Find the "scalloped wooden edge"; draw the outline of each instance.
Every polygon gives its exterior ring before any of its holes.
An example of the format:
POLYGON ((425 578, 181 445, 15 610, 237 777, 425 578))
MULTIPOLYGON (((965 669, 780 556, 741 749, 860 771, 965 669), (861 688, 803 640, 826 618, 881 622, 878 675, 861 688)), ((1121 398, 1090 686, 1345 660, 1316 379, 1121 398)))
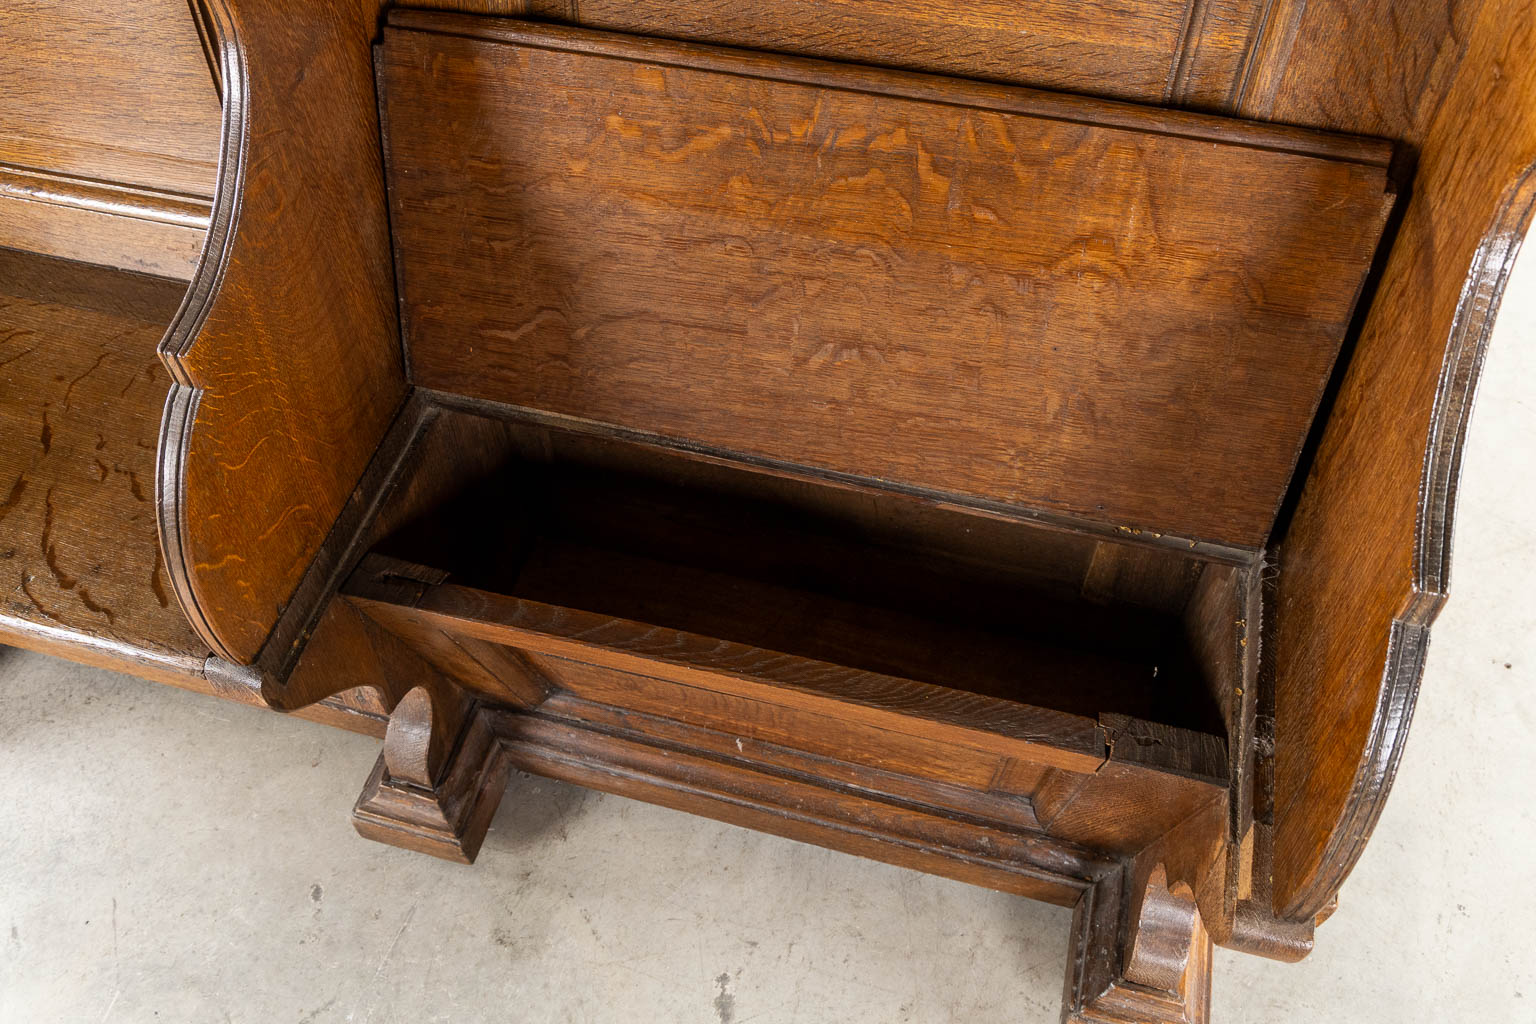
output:
POLYGON ((1536 209, 1536 166, 1533 162, 1510 185, 1475 253, 1454 315, 1434 401, 1420 485, 1412 589, 1401 613, 1392 620, 1381 684, 1367 742, 1346 805, 1320 857, 1320 867, 1282 910, 1281 917, 1300 922, 1324 917, 1363 852, 1380 817, 1400 765, 1423 676, 1431 626, 1448 596, 1456 500, 1464 448, 1481 372, 1504 291, 1536 209))
POLYGON ((187 438, 195 421, 201 391, 181 361, 192 350, 207 318, 230 259, 230 242, 238 224, 247 153, 246 109, 249 99, 245 59, 231 15, 220 0, 194 4, 194 11, 211 58, 217 52, 221 121, 219 160, 208 230, 187 292, 156 351, 173 380, 161 424, 156 482, 157 529, 175 594, 192 627, 216 656, 236 661, 208 620, 196 594, 182 541, 185 525, 184 466, 187 438))
POLYGON ((216 657, 235 666, 250 666, 263 683, 285 678, 323 606, 338 554, 348 549, 361 525, 347 513, 368 507, 371 486, 382 484, 374 468, 393 423, 404 416, 409 397, 397 320, 378 131, 364 112, 376 111, 371 67, 362 44, 377 30, 378 6, 371 0, 335 5, 335 18, 316 25, 308 8, 281 14, 251 0, 193 0, 193 9, 219 87, 221 114, 219 162, 209 227, 189 288, 156 351, 173 380, 162 420, 156 478, 157 528, 173 588, 190 624, 216 657), (211 477, 212 451, 247 434, 261 439, 283 433, 293 451, 314 451, 317 470, 290 487, 270 460, 256 475, 211 477), (272 80, 292 50, 318 31, 333 32, 291 109, 270 103, 263 123, 253 121, 252 102, 283 95, 289 83, 272 80), (261 503, 315 512, 273 557, 259 546, 278 524, 261 520, 261 503), (262 273, 291 259, 318 274, 315 287, 267 300, 262 273), (339 133, 339 143, 313 181, 292 179, 294 150, 339 133), (249 377, 312 358, 301 373, 251 404, 238 399, 249 377), (263 554, 244 579, 193 560, 218 558, 252 544, 263 554), (351 233, 335 251, 312 257, 307 234, 318 216, 322 227, 351 233), (252 167, 252 132, 273 136, 266 159, 285 179, 252 167), (188 493, 189 476, 232 486, 222 494, 188 493), (226 514, 228 536, 212 534, 205 506, 226 514), (264 77, 252 75, 251 59, 267 59, 272 66, 264 77), (223 312, 219 297, 229 284, 234 320, 223 312), (252 343, 245 346, 242 323, 253 308, 252 343), (205 388, 221 397, 217 410, 203 402, 205 388), (261 314, 270 308, 284 313, 269 325, 261 314), (332 110, 329 96, 338 90, 345 102, 332 110))

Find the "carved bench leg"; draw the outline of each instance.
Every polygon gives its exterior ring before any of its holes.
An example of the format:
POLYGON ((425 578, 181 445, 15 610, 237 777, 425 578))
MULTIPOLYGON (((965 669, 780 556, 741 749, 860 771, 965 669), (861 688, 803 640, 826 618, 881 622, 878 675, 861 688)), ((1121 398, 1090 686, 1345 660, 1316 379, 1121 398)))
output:
POLYGON ((412 689, 399 703, 390 717, 384 748, 353 810, 356 831, 368 838, 466 864, 473 862, 506 786, 511 766, 501 752, 482 709, 468 701, 434 701, 424 687, 412 689))
POLYGON ((1066 1024, 1204 1024, 1209 1019, 1211 944, 1188 886, 1177 884, 1170 888, 1162 864, 1144 870, 1130 869, 1109 877, 1085 893, 1074 914, 1063 1015, 1066 1024))
POLYGON ((343 596, 329 604, 290 677, 260 682, 264 702, 279 710, 292 711, 355 687, 371 687, 390 716, 383 750, 353 810, 354 827, 365 837, 464 863, 473 862, 503 792, 510 770, 483 712, 462 686, 401 639, 366 615, 343 596))

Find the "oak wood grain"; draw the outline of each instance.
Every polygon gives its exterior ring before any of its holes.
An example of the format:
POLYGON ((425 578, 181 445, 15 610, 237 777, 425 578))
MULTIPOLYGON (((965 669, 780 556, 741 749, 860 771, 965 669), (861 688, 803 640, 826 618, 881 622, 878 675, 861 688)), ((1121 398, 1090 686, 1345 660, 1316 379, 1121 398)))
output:
POLYGON ((829 2, 698 0, 683 4, 666 0, 441 0, 423 5, 489 13, 531 16, 596 28, 978 78, 1115 98, 1209 106, 1230 92, 1256 32, 1263 5, 1259 0, 1149 0, 1137 4, 1077 3, 1049 0, 1024 5, 1001 0, 836 0, 829 2))
POLYGON ((1060 905, 1071 905, 1085 886, 1111 869, 1109 865, 1073 844, 892 799, 809 774, 764 771, 741 758, 706 755, 707 741, 678 745, 658 741, 637 730, 586 728, 575 722, 538 715, 497 712, 493 720, 504 751, 515 768, 751 828, 1060 905))
POLYGON ((596 704, 653 714, 743 737, 912 776, 938 778, 955 785, 985 792, 1002 767, 1002 757, 935 736, 914 736, 784 704, 676 683, 652 676, 601 668, 564 658, 541 656, 536 658, 561 689, 596 704))
MULTIPOLYGON (((747 761, 768 770, 809 775, 936 810, 946 809, 1015 828, 1041 830, 1033 808, 1032 790, 1045 770, 1032 765, 1027 786, 1004 790, 993 784, 1001 774, 997 759, 976 759, 961 747, 920 741, 882 730, 873 730, 818 716, 805 716, 766 704, 742 718, 707 720, 708 708, 661 704, 670 686, 651 679, 607 672, 607 685, 624 697, 612 704, 584 698, 568 690, 557 691, 538 709, 541 714, 604 730, 623 730, 644 735, 657 742, 747 761), (640 684, 640 693, 627 688, 626 684, 640 684), (645 710, 646 702, 654 702, 653 710, 645 710), (784 742, 771 738, 777 732, 784 742)), ((737 702, 717 694, 723 707, 737 702)), ((586 665, 585 670, 595 676, 603 672, 586 665)))
POLYGON ((391 758, 393 745, 401 741, 397 731, 400 716, 411 706, 404 701, 391 719, 385 747, 354 808, 353 823, 360 835, 460 863, 473 863, 507 785, 512 763, 501 750, 489 714, 483 711, 470 715, 435 785, 424 785, 396 773, 391 758))
POLYGON ((714 448, 1071 515, 1089 521, 1256 548, 1266 536, 1367 267, 1385 212, 1383 150, 1365 143, 1289 133, 988 87, 502 21, 401 12, 395 22, 483 37, 389 30, 381 74, 407 338, 416 381, 427 386, 687 440, 714 448))
POLYGON ((214 194, 219 138, 219 105, 187 0, 118 0, 109 4, 86 4, 65 0, 15 0, 0 9, 0 162, 84 179, 134 186, 206 200, 214 194))
POLYGON ((1174 65, 1165 101, 1189 109, 1235 114, 1255 59, 1263 43, 1276 0, 1193 0, 1187 7, 1183 42, 1174 65))
MULTIPOLYGON (((1115 716, 1118 742, 1089 785, 1054 786, 1041 770, 1053 760, 1019 747, 1010 755, 945 723, 957 695, 947 687, 909 685, 943 681, 1000 701, 974 720, 1006 721, 1023 701, 1096 712, 1117 702, 1144 701, 1176 681, 1172 659, 1111 695, 1095 697, 1094 661, 1133 643, 1143 606, 1157 611, 1163 634, 1173 634, 1195 583, 1172 553, 1133 548, 1123 580, 1101 573, 1086 612, 1079 591, 1092 562, 1117 546, 1075 537, 1071 553, 1038 542, 1054 532, 914 506, 899 497, 870 498, 749 473, 616 441, 442 411, 422 441, 415 474, 398 486, 375 531, 383 555, 369 556, 344 588, 348 600, 487 701, 525 703, 530 682, 544 713, 558 714, 567 700, 682 722, 854 767, 950 787, 946 805, 976 807, 980 791, 1031 799, 1041 791, 1055 826, 1100 851, 1133 852, 1216 796, 1227 780, 1222 740, 1115 716), (991 642, 1012 643, 991 686, 981 674, 975 635, 936 636, 920 613, 1000 629, 991 642), (854 667, 887 675, 865 694, 898 715, 869 720, 857 687, 828 684, 808 701, 795 664, 824 682, 854 667), (613 660, 612 653, 691 646, 705 659, 685 676, 645 660, 613 660), (729 648, 754 656, 748 683, 704 664, 729 648), (1081 632, 1072 651, 1023 648, 1019 637, 1033 631, 1056 638, 1081 632), (542 607, 560 621, 547 630, 515 611, 542 607), (806 594, 840 593, 839 601, 806 604, 806 594), (1020 584, 1048 596, 1020 605, 1020 584), (502 628, 505 612, 530 629, 502 628)), ((1171 689, 1144 706, 1172 715, 1189 714, 1171 689)), ((1219 634, 1232 645, 1233 606, 1219 634)))
POLYGON ((255 660, 392 422, 406 392, 397 327, 369 44, 376 27, 376 3, 263 3, 217 0, 207 6, 221 71, 223 131, 219 183, 208 242, 186 301, 160 348, 175 383, 162 431, 158 488, 162 536, 177 595, 198 632, 221 659, 241 665, 255 660))
POLYGON ((949 733, 951 741, 1011 756, 1020 756, 1078 771, 1091 771, 1103 762, 1103 741, 1093 720, 956 690, 800 658, 707 637, 447 584, 418 586, 397 579, 373 582, 367 559, 345 588, 345 594, 371 617, 395 631, 407 634, 426 626, 535 653, 650 675, 678 683, 777 700, 791 694, 807 708, 917 735, 935 729, 949 733))
MULTIPOLYGON (((1192 1017, 1203 934, 1154 927, 1186 877, 1217 942, 1294 958, 1361 851, 1398 765, 1423 663, 1428 626, 1444 598, 1460 444, 1487 335, 1536 195, 1536 15, 1512 1, 1152 0, 1129 7, 943 1, 446 0, 442 5, 859 63, 881 69, 400 11, 384 48, 383 100, 411 349, 422 400, 500 403, 502 411, 580 431, 461 419, 429 436, 372 540, 432 521, 444 494, 536 449, 835 513, 887 542, 944 550, 898 564, 875 589, 952 601, 937 567, 995 554, 1061 599, 1082 623, 1131 622, 1134 606, 1167 617, 1191 641, 1229 740, 1118 714, 1067 715, 1006 700, 963 672, 984 662, 979 634, 929 630, 908 608, 870 612, 868 593, 806 603, 768 569, 792 544, 727 563, 729 531, 671 508, 708 565, 633 550, 646 506, 614 491, 553 508, 583 537, 535 546, 503 593, 434 575, 357 582, 320 617, 321 602, 349 563, 327 549, 407 391, 399 350, 370 49, 378 5, 218 2, 200 22, 178 0, 138 0, 108 10, 14 2, 0 13, 0 243, 101 266, 0 252, 0 638, 255 704, 257 677, 210 658, 258 659, 273 639, 296 651, 318 616, 318 636, 280 705, 374 731, 395 700, 429 677, 454 708, 463 691, 537 712, 496 713, 462 790, 483 829, 497 771, 513 764, 1035 896, 1123 900, 1131 982, 1178 996, 1155 1011, 1192 1017), (1253 569, 1341 338, 1386 212, 1383 143, 893 71, 938 72, 1224 112, 1390 139, 1410 200, 1281 525, 1273 608, 1264 610, 1273 706, 1256 722, 1253 569), (102 267, 194 277, 163 353, 175 381, 160 462, 166 561, 154 545, 145 428, 158 416, 166 375, 146 359, 180 289, 102 267), (816 627, 747 636, 731 597, 787 622, 810 607, 816 627), (222 185, 214 190, 214 82, 224 91, 222 185), (1105 859, 1138 856, 1123 893, 1105 859)), ((1078 968, 1121 941, 1120 903, 1085 904, 1078 968)), ((846 572, 825 537, 783 568, 825 585, 846 572)), ((447 763, 450 730, 417 729, 421 767, 447 763)), ((450 849, 459 833, 449 814, 417 837, 450 849)), ((1025 659, 1061 688, 1074 660, 1025 659)), ((373 827, 398 793, 376 779, 373 827)))
POLYGON ((1311 2, 1301 20, 1288 65, 1267 76, 1277 84, 1271 113, 1278 119, 1402 138, 1418 154, 1411 196, 1292 515, 1279 543, 1280 571, 1275 607, 1274 901, 1280 913, 1306 923, 1326 909, 1365 845, 1402 755, 1420 677, 1428 627, 1445 599, 1456 479, 1471 397, 1498 303, 1536 197, 1536 71, 1524 56, 1536 45, 1536 15, 1521 3, 1410 4, 1311 2))
POLYGON ((1206 1024, 1209 1018, 1213 945, 1187 885, 1169 885, 1164 867, 1142 855, 1118 877, 1107 877, 1084 893, 1074 912, 1062 1021, 1066 1024, 1206 1024))
POLYGON ((0 616, 22 631, 29 625, 136 650, 151 662, 170 660, 196 672, 209 651, 190 628, 175 599, 156 538, 154 498, 154 445, 168 380, 153 351, 185 288, 181 283, 0 249, 0 596, 0 616))

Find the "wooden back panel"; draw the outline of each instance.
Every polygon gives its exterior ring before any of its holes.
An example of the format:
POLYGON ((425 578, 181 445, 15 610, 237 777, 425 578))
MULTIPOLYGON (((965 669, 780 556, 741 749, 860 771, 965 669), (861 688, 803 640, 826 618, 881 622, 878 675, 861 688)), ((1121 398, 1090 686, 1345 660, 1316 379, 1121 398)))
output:
POLYGON ((1139 0, 1135 4, 1040 0, 1025 4, 1007 0, 678 0, 427 0, 411 6, 550 20, 594 28, 1012 83, 1089 95, 1213 110, 1229 110, 1244 90, 1249 66, 1260 50, 1269 3, 1259 0, 1214 0, 1194 5, 1181 0, 1139 0))
POLYGON ((384 41, 381 73, 397 253, 414 380, 427 387, 621 427, 741 456, 1060 515, 1093 524, 1255 549, 1266 539, 1386 215, 1384 145, 963 82, 491 19, 397 11, 384 41))
POLYGON ((119 0, 110 4, 83 4, 73 0, 36 0, 0 10, 0 114, 0 164, 45 169, 73 177, 205 198, 213 196, 218 154, 218 100, 187 0, 119 0))
POLYGON ((406 386, 399 343, 369 43, 377 30, 377 4, 368 0, 329 3, 214 0, 209 9, 223 84, 223 133, 219 180, 209 238, 186 300, 162 343, 161 354, 175 382, 163 422, 158 478, 161 536, 171 576, 187 616, 216 654, 235 664, 253 663, 319 550, 405 398, 406 386))
MULTIPOLYGON (((1003 81, 1100 96, 1156 102, 1211 102, 1230 86, 1258 27, 1263 4, 1254 0, 1229 0, 1218 15, 1191 25, 1189 5, 1181 0, 1152 0, 1135 4, 1083 4, 1060 0, 1025 5, 1003 0, 927 0, 808 3, 792 0, 747 3, 742 0, 583 0, 573 15, 580 24, 597 28, 844 60, 863 61, 916 70, 1003 81)), ((573 6, 561 0, 529 0, 530 15, 571 19, 573 6)))
POLYGON ((217 168, 220 102, 188 0, 123 0, 109 4, 35 0, 0 6, 0 195, 0 246, 178 278, 190 279, 206 229, 217 168))
POLYGON ((1266 76, 1273 88, 1261 100, 1278 120, 1401 137, 1419 154, 1412 195, 1292 518, 1280 541, 1273 659, 1275 674, 1275 902, 1280 913, 1308 921, 1327 905, 1364 847, 1395 773, 1412 714, 1430 624, 1444 599, 1459 455, 1475 380, 1503 287, 1536 201, 1536 68, 1527 57, 1536 47, 1536 10, 1524 2, 1463 3, 1314 0, 1292 29, 1295 44, 1266 76))

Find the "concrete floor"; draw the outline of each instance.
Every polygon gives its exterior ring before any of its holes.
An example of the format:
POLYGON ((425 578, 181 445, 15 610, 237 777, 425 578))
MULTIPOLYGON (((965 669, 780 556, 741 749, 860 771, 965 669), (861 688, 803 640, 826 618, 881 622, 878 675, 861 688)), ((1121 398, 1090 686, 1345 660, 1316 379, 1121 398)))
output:
MULTIPOLYGON (((378 751, 375 741, 44 657, 0 648, 0 1022, 585 1022, 1045 1022, 1057 1019, 1069 912, 544 780, 515 778, 475 868, 463 868, 359 840, 348 823, 351 804, 378 751)), ((1222 1022, 1536 1021, 1536 890, 1531 881, 1536 831, 1529 791, 1536 778, 1536 491, 1536 259, 1526 259, 1508 290, 1465 462, 1452 599, 1436 628, 1413 738, 1377 833, 1307 962, 1289 966, 1217 951, 1213 1019, 1222 1022)))

